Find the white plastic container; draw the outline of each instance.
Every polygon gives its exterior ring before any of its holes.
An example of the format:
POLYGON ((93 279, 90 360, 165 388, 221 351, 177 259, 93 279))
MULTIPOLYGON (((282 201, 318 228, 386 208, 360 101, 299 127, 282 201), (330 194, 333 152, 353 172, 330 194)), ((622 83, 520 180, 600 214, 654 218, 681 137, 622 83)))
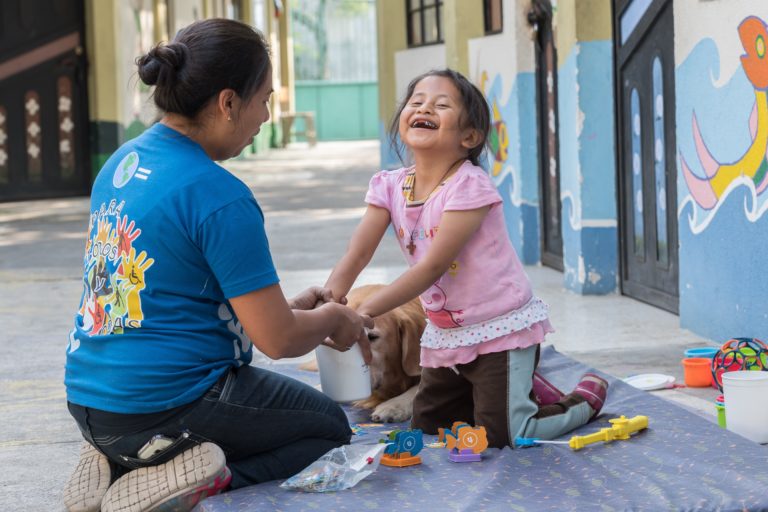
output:
POLYGON ((727 429, 758 443, 768 443, 768 372, 762 371, 736 371, 723 373, 722 378, 727 418, 727 429))
POLYGON ((371 393, 371 380, 369 367, 365 363, 359 345, 355 344, 347 352, 340 352, 331 348, 321 345, 317 347, 316 352, 322 391, 333 400, 337 402, 349 402, 369 397, 371 393))

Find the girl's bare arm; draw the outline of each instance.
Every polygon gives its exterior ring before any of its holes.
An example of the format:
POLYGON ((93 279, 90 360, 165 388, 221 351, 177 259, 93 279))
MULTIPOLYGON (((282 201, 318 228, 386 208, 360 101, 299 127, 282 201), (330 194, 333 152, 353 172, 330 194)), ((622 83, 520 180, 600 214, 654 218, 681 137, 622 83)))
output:
POLYGON ((325 287, 331 289, 335 300, 339 300, 348 293, 358 276, 370 261, 374 254, 390 223, 390 215, 387 209, 375 206, 369 205, 361 221, 355 230, 351 238, 346 252, 336 265, 326 283, 325 287))

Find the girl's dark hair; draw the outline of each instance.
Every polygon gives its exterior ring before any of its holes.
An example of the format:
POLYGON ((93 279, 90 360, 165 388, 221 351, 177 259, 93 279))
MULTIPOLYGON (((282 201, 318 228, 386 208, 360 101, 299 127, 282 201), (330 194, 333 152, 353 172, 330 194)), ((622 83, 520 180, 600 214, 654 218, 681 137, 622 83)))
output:
POLYGON ((158 108, 164 112, 180 114, 193 120, 204 106, 223 89, 233 89, 240 98, 247 102, 263 84, 271 65, 268 45, 259 31, 243 23, 227 19, 206 19, 191 24, 178 32, 170 43, 157 45, 136 60, 139 78, 147 85, 156 86, 152 96, 158 108))
POLYGON ((402 112, 413 93, 418 83, 426 77, 434 76, 446 78, 452 81, 459 93, 463 109, 460 121, 461 128, 472 128, 478 131, 481 137, 479 144, 468 151, 467 158, 475 165, 479 166, 481 157, 485 149, 490 126, 490 116, 488 104, 482 92, 462 74, 451 69, 443 69, 441 70, 432 70, 418 76, 409 83, 407 91, 392 120, 389 130, 390 144, 402 162, 404 162, 402 151, 403 145, 399 138, 399 119, 402 112))

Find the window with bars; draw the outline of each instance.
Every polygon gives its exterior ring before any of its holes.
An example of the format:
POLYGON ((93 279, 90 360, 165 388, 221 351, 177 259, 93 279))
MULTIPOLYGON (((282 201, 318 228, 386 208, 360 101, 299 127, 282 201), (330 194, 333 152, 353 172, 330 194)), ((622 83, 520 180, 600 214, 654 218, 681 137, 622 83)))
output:
POLYGON ((502 32, 503 28, 502 11, 502 0, 483 0, 484 8, 484 25, 486 34, 493 34, 502 32))
POLYGON ((407 18, 408 47, 415 47, 439 43, 443 43, 442 22, 442 12, 443 0, 406 0, 407 18))

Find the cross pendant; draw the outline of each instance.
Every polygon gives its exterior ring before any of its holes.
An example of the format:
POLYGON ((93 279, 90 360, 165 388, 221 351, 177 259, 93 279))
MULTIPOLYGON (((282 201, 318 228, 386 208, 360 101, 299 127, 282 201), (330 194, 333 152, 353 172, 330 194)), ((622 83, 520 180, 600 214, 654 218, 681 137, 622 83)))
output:
POLYGON ((405 247, 407 248, 410 255, 413 255, 415 250, 416 246, 414 242, 413 238, 411 238, 409 244, 405 247))

